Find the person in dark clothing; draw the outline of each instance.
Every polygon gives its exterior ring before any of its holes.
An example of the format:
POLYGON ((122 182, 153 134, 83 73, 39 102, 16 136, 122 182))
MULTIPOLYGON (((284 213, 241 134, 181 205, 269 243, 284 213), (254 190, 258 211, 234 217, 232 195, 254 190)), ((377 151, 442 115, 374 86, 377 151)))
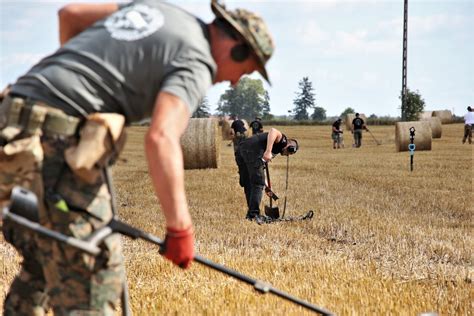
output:
POLYGON ((263 126, 261 122, 261 118, 260 117, 256 117, 255 120, 250 123, 250 127, 252 130, 252 135, 257 135, 255 134, 263 133, 263 126))
POLYGON ((239 119, 237 116, 233 116, 233 120, 234 120, 231 125, 231 131, 234 148, 234 154, 237 152, 239 144, 245 139, 248 137, 246 135, 247 129, 243 120, 239 119))
POLYGON ((354 136, 355 146, 357 148, 361 147, 362 133, 363 129, 368 130, 363 119, 359 117, 359 113, 356 113, 354 118, 352 122, 352 132, 354 136))
POLYGON ((342 128, 341 126, 342 120, 343 119, 339 118, 332 124, 332 136, 331 134, 333 141, 333 149, 344 147, 343 142, 342 134, 343 134, 342 128))
POLYGON ((262 197, 265 184, 265 173, 264 171, 265 163, 269 162, 278 154, 286 156, 296 153, 299 147, 297 140, 288 138, 275 128, 271 128, 269 132, 258 134, 242 141, 237 152, 236 157, 240 178, 240 185, 244 188, 248 209, 246 218, 250 220, 257 219, 260 215, 260 204, 262 197))

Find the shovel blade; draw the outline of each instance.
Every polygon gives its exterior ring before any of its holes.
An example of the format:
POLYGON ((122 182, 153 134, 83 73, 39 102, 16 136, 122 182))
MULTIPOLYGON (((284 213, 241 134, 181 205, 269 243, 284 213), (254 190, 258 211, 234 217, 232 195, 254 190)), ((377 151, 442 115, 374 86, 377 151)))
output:
POLYGON ((265 214, 273 219, 278 219, 280 215, 279 212, 279 208, 277 207, 273 207, 265 206, 265 214))

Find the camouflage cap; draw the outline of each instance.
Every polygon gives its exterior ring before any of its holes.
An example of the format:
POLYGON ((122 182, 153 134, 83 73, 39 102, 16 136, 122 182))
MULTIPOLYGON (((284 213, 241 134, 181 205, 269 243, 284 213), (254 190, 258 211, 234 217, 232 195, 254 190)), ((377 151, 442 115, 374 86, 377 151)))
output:
POLYGON ((211 6, 212 10, 216 16, 225 19, 242 37, 250 46, 257 57, 258 62, 260 67, 259 71, 264 78, 270 83, 267 72, 265 68, 265 65, 272 55, 274 50, 274 44, 267 27, 261 17, 253 13, 243 9, 237 9, 234 11, 230 11, 226 10, 224 5, 218 3, 217 0, 211 0, 211 6))

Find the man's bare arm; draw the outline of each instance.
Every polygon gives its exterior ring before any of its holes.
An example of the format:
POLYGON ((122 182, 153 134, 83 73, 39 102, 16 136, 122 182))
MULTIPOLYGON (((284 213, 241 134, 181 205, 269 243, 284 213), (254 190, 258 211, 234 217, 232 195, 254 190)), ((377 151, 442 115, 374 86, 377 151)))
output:
POLYGON ((77 35, 92 25, 97 21, 117 11, 119 7, 117 3, 88 4, 82 3, 78 3, 76 4, 69 4, 60 9, 58 13, 59 19, 59 29, 60 45, 63 46, 68 40, 77 35))
POLYGON ((184 186, 184 172, 182 150, 180 144, 180 137, 184 132, 188 122, 190 114, 189 109, 181 99, 171 94, 165 92, 161 92, 156 99, 154 112, 152 118, 150 127, 145 137, 145 148, 151 179, 157 195, 160 201, 166 221, 167 227, 172 227, 176 229, 183 229, 188 228, 192 224, 190 215, 188 209, 184 186))
POLYGON ((271 128, 268 134, 267 139, 267 145, 266 150, 264 153, 263 158, 265 161, 269 161, 272 159, 272 155, 271 151, 274 143, 280 141, 282 137, 282 133, 276 129, 275 128, 271 128))

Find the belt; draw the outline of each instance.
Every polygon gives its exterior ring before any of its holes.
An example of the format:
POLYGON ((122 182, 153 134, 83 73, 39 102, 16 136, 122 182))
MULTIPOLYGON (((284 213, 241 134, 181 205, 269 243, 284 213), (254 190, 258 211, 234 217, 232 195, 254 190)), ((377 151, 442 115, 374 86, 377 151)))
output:
POLYGON ((44 135, 53 136, 63 136, 67 137, 75 135, 78 127, 81 121, 78 117, 67 115, 61 110, 50 106, 42 102, 31 102, 19 97, 6 96, 3 101, 0 108, 0 135, 7 140, 10 140, 22 132, 29 134, 36 134, 40 133, 44 135))

